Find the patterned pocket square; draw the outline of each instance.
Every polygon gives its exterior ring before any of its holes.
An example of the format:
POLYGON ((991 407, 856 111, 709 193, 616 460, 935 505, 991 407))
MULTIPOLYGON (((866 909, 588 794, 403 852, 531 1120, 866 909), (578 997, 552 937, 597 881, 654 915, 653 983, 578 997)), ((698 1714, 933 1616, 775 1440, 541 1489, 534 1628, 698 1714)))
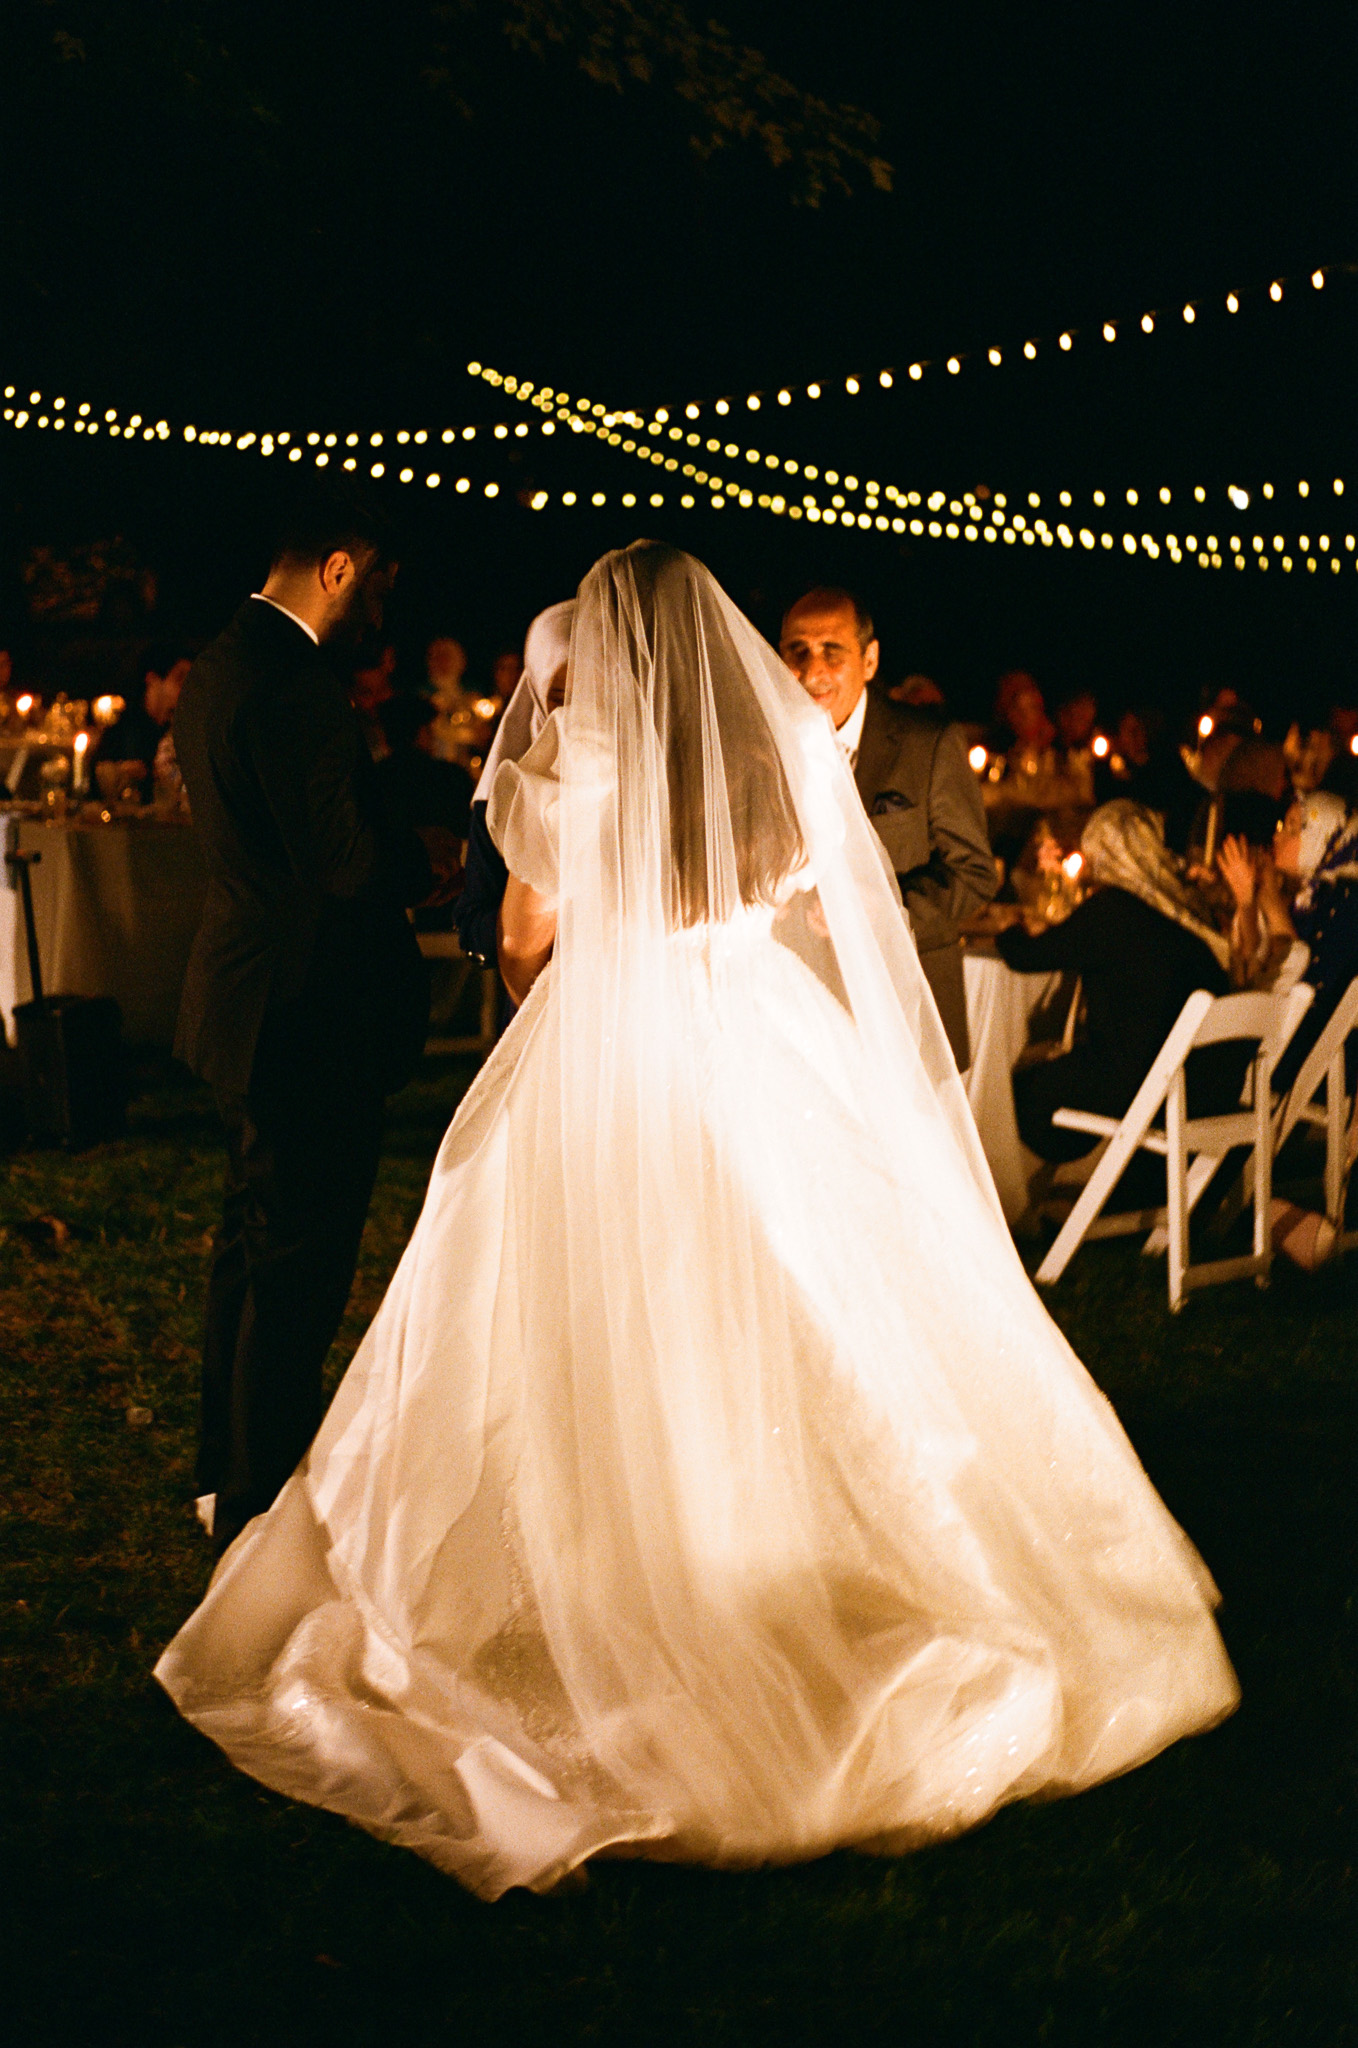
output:
POLYGON ((913 800, 903 793, 893 789, 885 789, 877 794, 873 800, 870 815, 879 816, 895 811, 907 810, 914 807, 913 800))

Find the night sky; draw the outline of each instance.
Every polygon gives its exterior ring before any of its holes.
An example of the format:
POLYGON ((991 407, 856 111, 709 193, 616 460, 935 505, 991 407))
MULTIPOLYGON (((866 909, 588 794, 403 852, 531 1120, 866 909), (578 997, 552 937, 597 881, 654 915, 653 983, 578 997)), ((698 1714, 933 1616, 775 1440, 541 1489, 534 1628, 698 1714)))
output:
MULTIPOLYGON (((532 420, 528 441, 460 450, 469 498, 382 483, 405 526, 397 629, 458 632, 481 663, 541 605, 568 593, 598 553, 647 530, 680 541, 709 562, 766 631, 809 580, 849 580, 881 619, 887 672, 932 671, 964 712, 982 711, 1001 669, 1030 666, 1055 696, 1087 682, 1111 705, 1144 697, 1189 705, 1203 686, 1236 680, 1270 712, 1358 695, 1351 662, 1358 575, 1281 575, 824 531, 755 512, 664 509, 624 513, 617 495, 654 487, 641 465, 562 433, 465 374, 469 358, 616 406, 672 405, 730 396, 739 443, 911 488, 1043 494, 1070 488, 1081 520, 1092 488, 1141 491, 1140 527, 1185 531, 1192 485, 1209 486, 1220 532, 1317 528, 1294 485, 1346 477, 1349 529, 1358 517, 1352 388, 1358 276, 1334 271, 1315 293, 1309 271, 1353 261, 1353 9, 1345 7, 869 5, 793 10, 748 0, 709 9, 796 84, 875 113, 895 185, 797 206, 795 176, 744 146, 701 162, 688 143, 692 114, 661 81, 617 95, 582 75, 569 51, 541 61, 509 49, 492 6, 454 24, 460 114, 421 82, 427 9, 314 4, 120 8, 24 0, 7 9, 0 66, 0 381, 218 429, 373 430, 532 420), (605 511, 523 510, 518 491, 608 490, 605 511), (154 31, 172 14, 203 23, 202 48, 171 61, 154 31), (905 366, 957 350, 980 355, 910 385, 905 366), (826 396, 778 408, 771 394, 814 377, 826 396), (1221 492, 1236 480, 1256 494, 1234 523, 1221 492), (55 32, 79 34, 85 55, 54 61, 55 32), (1148 339, 1136 324, 1148 308, 1164 314, 1148 339), (1162 484, 1174 509, 1143 510, 1162 484)), ((125 532, 161 575, 161 615, 209 634, 259 574, 275 482, 256 454, 81 442, 0 434, 3 604, 14 614, 16 561, 29 545, 125 532)))

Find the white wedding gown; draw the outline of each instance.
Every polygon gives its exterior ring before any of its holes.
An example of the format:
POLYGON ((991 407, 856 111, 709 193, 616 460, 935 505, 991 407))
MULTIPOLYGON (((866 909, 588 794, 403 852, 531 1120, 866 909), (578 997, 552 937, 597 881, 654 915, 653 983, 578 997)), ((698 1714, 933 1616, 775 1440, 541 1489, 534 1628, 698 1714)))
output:
MULTIPOLYGON (((975 1165, 932 1087, 886 1090, 864 1002, 789 948, 800 900, 785 890, 783 910, 756 904, 670 930, 640 929, 587 971, 566 911, 557 952, 446 1133, 415 1234, 309 1455, 270 1512, 247 1526, 156 1671, 182 1711, 256 1779, 414 1849, 488 1899, 517 1884, 544 1889, 600 1851, 735 1866, 811 1857, 842 1844, 892 1854, 967 1828, 1015 1797, 1073 1792, 1127 1769, 1231 1712, 1238 1691, 1214 1623, 1208 1573, 1155 1494, 1111 1411, 1037 1300, 975 1165)), ((501 769, 491 814, 513 872, 559 883, 560 713, 522 765, 501 769)), ((820 861, 820 911, 798 949, 814 962, 823 915, 837 932, 832 859, 820 861)))

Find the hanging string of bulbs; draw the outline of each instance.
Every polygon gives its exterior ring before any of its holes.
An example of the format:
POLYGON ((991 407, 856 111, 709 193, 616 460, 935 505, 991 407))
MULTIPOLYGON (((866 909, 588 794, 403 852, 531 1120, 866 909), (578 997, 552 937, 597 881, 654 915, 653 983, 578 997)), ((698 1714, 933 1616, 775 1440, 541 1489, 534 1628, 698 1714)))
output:
MULTIPOLYGON (((846 515, 848 497, 862 497, 862 514, 888 531, 891 513, 881 514, 881 501, 908 518, 908 508, 924 506, 937 512, 955 496, 937 488, 926 494, 808 463, 717 440, 669 423, 663 412, 650 422, 581 397, 574 401, 551 386, 540 386, 473 361, 467 372, 541 411, 549 409, 554 417, 543 422, 544 433, 557 421, 578 434, 594 435, 600 445, 689 479, 698 487, 738 498, 742 484, 679 457, 686 450, 723 457, 768 472, 829 488, 818 495, 814 488, 801 492, 800 507, 804 516, 834 524, 846 515)), ((1247 509, 1255 495, 1272 502, 1278 489, 1271 481, 1255 487, 1233 482, 1217 488, 1237 513, 1247 509)), ((789 510, 786 484, 781 492, 750 493, 761 509, 789 510)), ((983 496, 1002 509, 1007 503, 1005 495, 982 488, 965 498, 966 505, 983 496)), ((1189 488, 1194 506, 1206 506, 1209 488, 1201 483, 1179 492, 1186 502, 1189 488)), ((1141 502, 1141 489, 1132 485, 1113 495, 1135 509, 1141 502)), ((1110 494, 1097 487, 1087 494, 1095 511, 1106 508, 1110 494)), ((1174 503, 1175 490, 1163 484, 1153 494, 1163 508, 1174 503)), ((1075 495, 1065 488, 1053 494, 1062 509, 1072 509, 1075 495)), ((1032 490, 1023 495, 1029 508, 1040 509, 1043 494, 1032 490)), ((1313 486, 1304 478, 1295 485, 1298 498, 1309 499, 1313 486)), ((1344 494, 1344 479, 1333 478, 1329 487, 1336 498, 1344 494)))
MULTIPOLYGON (((793 502, 781 493, 757 492, 736 480, 688 474, 677 501, 679 510, 756 510, 800 522, 921 540, 1079 550, 1176 563, 1195 562, 1202 568, 1246 567, 1341 571, 1348 561, 1358 570, 1358 544, 1353 533, 1194 534, 1099 530, 1058 519, 1054 527, 1040 512, 1041 494, 1028 492, 1025 509, 1011 509, 1004 492, 969 492, 949 499, 945 493, 896 493, 892 512, 854 510, 840 503, 793 502)), ((464 475, 446 479, 454 495, 493 501, 502 495, 535 511, 607 506, 664 508, 666 492, 519 489, 492 479, 478 485, 464 475)), ((67 415, 64 401, 53 399, 48 413, 28 414, 25 406, 7 406, 4 417, 14 428, 79 426, 88 435, 117 428, 118 437, 165 442, 173 437, 167 421, 145 422, 138 418, 94 420, 89 408, 67 415)), ((255 437, 215 437, 185 428, 197 446, 251 445, 255 437)), ((1228 494, 1235 509, 1244 511, 1253 497, 1243 486, 1230 486, 1228 494)), ((394 480, 407 484, 418 480, 410 464, 391 470, 394 480)), ((668 472, 678 471, 677 459, 646 450, 668 472)), ((439 471, 426 471, 422 482, 434 489, 446 481, 439 471)), ((321 442, 313 458, 323 468, 330 455, 321 442)), ((585 415, 567 409, 567 417, 585 431, 585 415)), ((1198 486, 1193 498, 1205 515, 1205 487, 1198 486)), ((1258 493, 1264 501, 1275 498, 1274 486, 1265 483, 1258 493)), ((286 436, 272 438, 279 453, 290 447, 286 436)), ((379 480, 389 472, 380 461, 370 467, 379 480)), ((1343 496, 1343 479, 1334 479, 1332 492, 1343 496)), ((1296 486, 1301 499, 1310 497, 1309 484, 1296 486)), ((1129 506, 1138 504, 1136 491, 1124 493, 1129 506)), ((1058 493, 1062 508, 1070 506, 1070 493, 1058 493)), ((1158 494, 1163 505, 1172 499, 1167 487, 1158 494)), ((518 392, 531 397, 532 386, 518 385, 518 392)), ((1095 491, 1093 500, 1102 507, 1106 495, 1095 491)), ((290 454, 301 460, 302 447, 294 445, 290 454)), ((34 393, 29 405, 41 406, 41 395, 34 393)))
MULTIPOLYGON (((663 423, 674 413, 696 421, 707 409, 722 417, 742 408, 753 413, 772 403, 785 408, 798 399, 817 400, 838 390, 851 398, 873 389, 887 391, 921 383, 930 371, 958 377, 968 365, 984 365, 992 370, 1016 363, 1031 363, 1054 348, 1061 356, 1072 353, 1078 342, 1096 338, 1109 345, 1125 335, 1137 333, 1147 337, 1170 330, 1175 320, 1191 328, 1217 301, 1204 294, 1179 303, 1147 309, 1138 316, 1110 318, 1086 327, 1072 324, 1046 336, 1030 335, 1020 344, 996 344, 914 359, 903 365, 893 363, 874 372, 852 371, 843 376, 752 390, 741 399, 729 394, 712 399, 693 398, 656 407, 653 416, 663 423)), ((1303 277, 1280 275, 1244 291, 1229 290, 1219 300, 1227 316, 1237 315, 1247 302, 1259 297, 1266 305, 1280 306, 1293 287, 1323 290, 1329 278, 1358 272, 1358 262, 1320 264, 1303 277)))

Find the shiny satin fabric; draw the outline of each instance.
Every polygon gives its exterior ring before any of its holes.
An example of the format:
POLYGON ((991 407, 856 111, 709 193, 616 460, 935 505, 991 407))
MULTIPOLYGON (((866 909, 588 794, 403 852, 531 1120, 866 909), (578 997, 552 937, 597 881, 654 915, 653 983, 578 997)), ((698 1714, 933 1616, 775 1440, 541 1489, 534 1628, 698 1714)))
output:
POLYGON ((493 785, 488 820, 511 871, 558 905, 555 955, 453 1121, 410 1246, 302 1470, 234 1546, 157 1672, 183 1712, 257 1778, 415 1849, 487 1898, 517 1883, 545 1890, 590 1855, 619 1852, 734 1866, 797 1859, 844 1844, 892 1854, 971 1826, 1011 1798, 1078 1791, 1223 1718, 1237 1700, 1206 1570, 1153 1491, 1113 1414, 1039 1303, 1013 1250, 891 876, 825 720, 703 568, 676 552, 640 544, 596 564, 576 600, 566 707, 493 785))

